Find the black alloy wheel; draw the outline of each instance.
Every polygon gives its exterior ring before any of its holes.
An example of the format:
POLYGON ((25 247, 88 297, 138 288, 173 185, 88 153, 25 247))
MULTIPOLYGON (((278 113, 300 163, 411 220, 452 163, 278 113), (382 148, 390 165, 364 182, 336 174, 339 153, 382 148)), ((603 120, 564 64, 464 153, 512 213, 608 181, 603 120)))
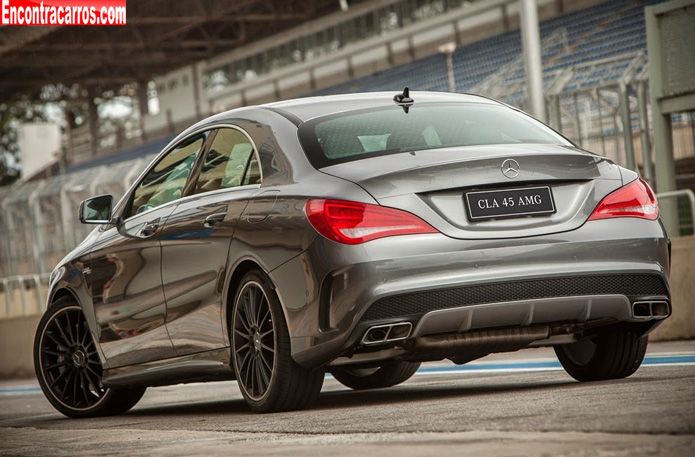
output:
POLYGON ((57 410, 69 417, 87 417, 122 413, 134 406, 144 393, 145 388, 124 389, 114 390, 107 387, 102 383, 103 370, 95 342, 92 336, 81 308, 70 299, 65 298, 57 301, 43 316, 38 327, 34 345, 34 361, 37 378, 46 397, 57 410))
POLYGON ((235 357, 240 376, 238 380, 248 397, 256 401, 261 400, 268 390, 275 366, 276 342, 276 335, 268 299, 261 285, 254 281, 248 281, 244 285, 239 294, 234 317, 234 337, 235 357))
POLYGON ((290 337, 280 301, 268 277, 261 270, 252 270, 242 278, 236 292, 231 314, 230 335, 232 350, 232 362, 238 384, 245 400, 252 410, 259 412, 271 412, 302 409, 308 406, 318 398, 324 379, 324 371, 306 369, 295 362, 291 356, 290 337))

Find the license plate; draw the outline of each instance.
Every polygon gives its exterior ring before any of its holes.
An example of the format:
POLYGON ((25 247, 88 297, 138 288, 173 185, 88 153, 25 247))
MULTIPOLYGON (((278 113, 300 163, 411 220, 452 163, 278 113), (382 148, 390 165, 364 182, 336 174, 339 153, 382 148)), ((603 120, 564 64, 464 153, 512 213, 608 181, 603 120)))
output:
POLYGON ((556 212, 550 188, 545 186, 470 192, 465 193, 465 201, 467 206, 469 218, 473 221, 497 218, 520 217, 534 215, 552 214, 556 212))

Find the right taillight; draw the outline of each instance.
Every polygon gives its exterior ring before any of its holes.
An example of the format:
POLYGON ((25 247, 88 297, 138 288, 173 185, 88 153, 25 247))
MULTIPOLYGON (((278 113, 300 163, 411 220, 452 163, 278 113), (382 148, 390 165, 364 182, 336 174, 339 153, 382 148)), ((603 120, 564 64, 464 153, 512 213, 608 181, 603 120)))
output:
POLYGON ((650 220, 656 220, 659 215, 658 204, 655 196, 652 190, 646 182, 639 178, 607 195, 596 207, 589 218, 589 220, 597 220, 618 217, 633 217, 642 218, 650 220))

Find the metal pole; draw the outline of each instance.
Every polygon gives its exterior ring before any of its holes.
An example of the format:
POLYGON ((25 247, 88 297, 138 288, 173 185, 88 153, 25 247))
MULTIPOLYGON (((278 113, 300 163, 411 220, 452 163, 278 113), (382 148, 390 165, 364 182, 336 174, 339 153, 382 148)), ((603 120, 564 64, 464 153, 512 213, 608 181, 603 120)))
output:
POLYGON ((691 134, 693 147, 694 157, 692 158, 695 158, 695 111, 690 111, 689 114, 690 125, 691 129, 691 134))
POLYGON ((554 95, 552 98, 554 119, 555 127, 557 131, 562 133, 563 129, 562 123, 561 108, 560 99, 560 95, 554 95))
POLYGON ((651 152, 651 145, 649 135, 649 125, 647 109, 646 89, 646 85, 644 81, 641 81, 638 86, 637 96, 640 114, 639 118, 641 145, 642 149, 643 169, 644 179, 651 185, 653 185, 653 176, 651 152))
POLYGON ((621 83, 619 86, 621 117, 623 128, 623 137, 626 160, 626 167, 632 170, 636 170, 635 156, 634 152, 633 143, 631 119, 629 100, 628 88, 626 84, 621 83))
POLYGON ((456 92, 455 78, 453 66, 453 54, 457 46, 455 42, 448 42, 438 48, 439 52, 445 55, 446 59, 446 63, 448 79, 448 84, 449 92, 456 92))
POLYGON ((522 43, 527 81, 528 95, 531 114, 543 122, 547 122, 547 116, 543 93, 542 56, 540 35, 538 18, 536 0, 520 0, 519 6, 520 10, 522 43))
POLYGON ((2 278, 4 279, 0 279, 0 284, 2 284, 3 290, 5 297, 5 301, 6 317, 10 317, 12 309, 11 304, 11 298, 10 296, 11 292, 9 289, 9 282, 7 278, 2 278))
MULTIPOLYGON (((652 124, 654 140, 655 183, 657 193, 663 193, 676 190, 675 171, 671 125, 671 113, 663 112, 661 108, 660 99, 664 96, 663 83, 664 60, 661 53, 661 33, 656 13, 655 6, 646 6, 645 11, 645 19, 647 34, 647 49, 649 60, 649 71, 652 124)), ((680 236, 677 206, 675 201, 667 201, 660 205, 661 217, 667 232, 671 236, 680 236)))
POLYGON ((43 232, 44 227, 42 213, 40 209, 38 200, 39 194, 45 185, 47 185, 47 181, 43 181, 31 194, 27 200, 28 211, 31 217, 31 221, 32 227, 27 227, 27 229, 32 229, 33 235, 33 247, 34 268, 38 270, 38 272, 42 273, 46 271, 44 255, 45 249, 44 235, 48 235, 43 232))
POLYGON ((580 146, 583 146, 582 136, 581 129, 581 125, 579 113, 578 102, 578 97, 576 91, 573 95, 574 106, 575 112, 575 120, 577 131, 577 135, 578 141, 580 146))
POLYGON ((456 92, 456 88, 454 75, 453 68, 453 58, 452 54, 446 54, 446 60, 448 77, 449 91, 453 93, 456 92))
POLYGON ((88 111, 88 122, 90 134, 90 145, 92 157, 98 157, 100 141, 99 136, 99 121, 98 108, 96 104, 96 95, 91 91, 89 92, 88 111))
POLYGON ((596 97, 598 110, 599 122, 599 127, 600 135, 602 150, 602 154, 605 158, 606 155, 605 138, 603 126, 603 117, 601 107, 600 89, 598 87, 595 92, 596 92, 596 97))
POLYGON ((618 134, 618 123, 617 118, 618 120, 617 110, 612 113, 613 125, 613 134, 614 146, 616 161, 621 161, 619 160, 620 146, 620 138, 618 134))

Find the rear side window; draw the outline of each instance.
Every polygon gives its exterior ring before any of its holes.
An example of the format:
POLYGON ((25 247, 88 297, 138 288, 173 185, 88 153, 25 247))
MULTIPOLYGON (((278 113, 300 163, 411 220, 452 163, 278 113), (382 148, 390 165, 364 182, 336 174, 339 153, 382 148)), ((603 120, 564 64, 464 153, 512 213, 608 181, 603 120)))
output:
POLYGON ((441 148, 496 144, 525 143, 552 143, 572 146, 568 141, 548 127, 526 115, 504 106, 491 104, 468 104, 441 103, 433 104, 412 105, 407 112, 399 106, 342 113, 310 120, 299 128, 299 138, 310 161, 317 168, 370 157, 413 151, 422 151, 441 148))
POLYGON ((252 145, 248 137, 238 130, 230 128, 220 128, 217 133, 207 153, 195 189, 195 193, 201 193, 226 188, 231 188, 243 185, 260 183, 260 174, 252 145))

